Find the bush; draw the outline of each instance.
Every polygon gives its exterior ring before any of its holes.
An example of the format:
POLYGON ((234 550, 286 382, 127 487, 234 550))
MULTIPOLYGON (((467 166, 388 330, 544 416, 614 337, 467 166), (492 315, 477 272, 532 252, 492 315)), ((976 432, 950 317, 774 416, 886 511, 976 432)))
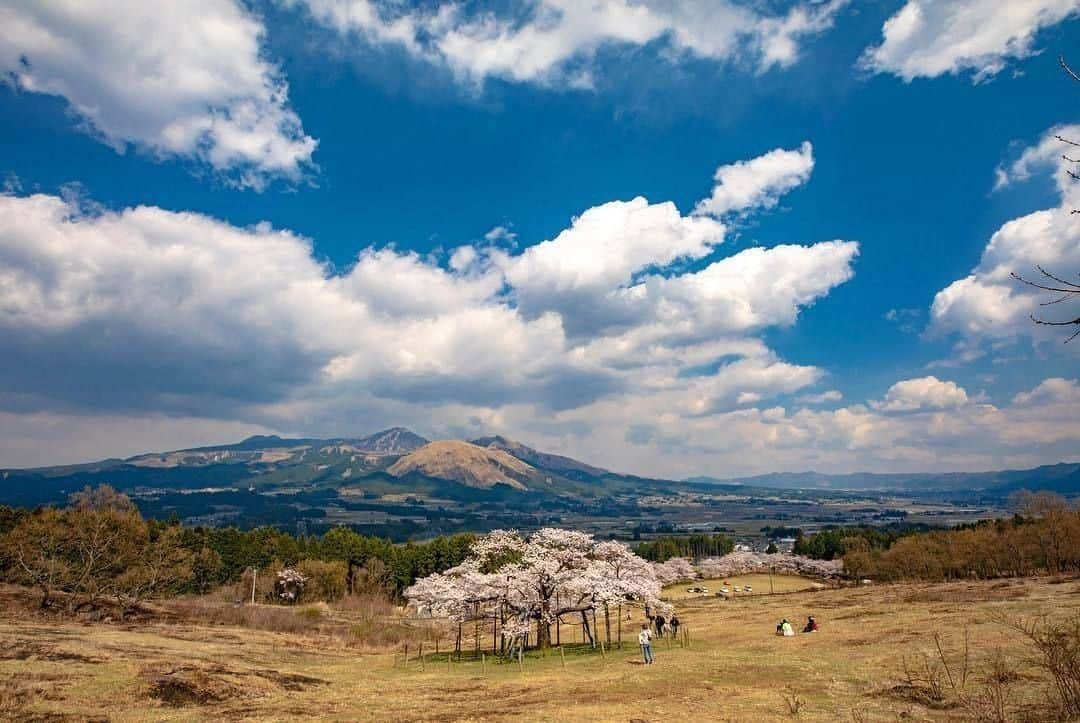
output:
POLYGON ((347 564, 343 561, 303 560, 295 567, 306 580, 303 595, 304 600, 317 600, 329 602, 340 600, 346 593, 347 564))

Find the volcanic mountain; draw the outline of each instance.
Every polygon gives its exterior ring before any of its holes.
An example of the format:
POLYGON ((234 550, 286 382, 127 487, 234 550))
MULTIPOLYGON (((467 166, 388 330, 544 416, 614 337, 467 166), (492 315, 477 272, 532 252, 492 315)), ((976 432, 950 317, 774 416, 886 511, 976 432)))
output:
POLYGON ((501 450, 535 467, 563 474, 576 473, 597 477, 607 474, 607 470, 583 463, 568 457, 542 452, 521 443, 502 436, 496 435, 472 440, 472 444, 490 449, 501 450))
POLYGON ((543 475, 536 468, 501 449, 486 447, 458 440, 443 440, 430 443, 399 459, 385 471, 389 474, 400 478, 411 473, 418 473, 425 476, 457 482, 471 487, 490 488, 498 484, 505 484, 518 489, 527 489, 527 484, 543 480, 543 475))

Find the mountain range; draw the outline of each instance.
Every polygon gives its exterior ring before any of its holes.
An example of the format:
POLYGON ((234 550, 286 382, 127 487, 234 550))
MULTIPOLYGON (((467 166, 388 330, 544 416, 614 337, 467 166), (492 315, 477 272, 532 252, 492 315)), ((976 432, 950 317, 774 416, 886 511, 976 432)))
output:
POLYGON ((543 452, 503 436, 431 441, 407 429, 398 426, 365 437, 320 439, 254 436, 237 443, 138 455, 125 459, 107 459, 92 463, 21 470, 0 470, 0 504, 31 505, 63 501, 67 494, 88 484, 108 483, 122 490, 188 493, 226 490, 279 494, 324 490, 336 495, 397 495, 424 494, 452 500, 493 499, 522 494, 532 498, 597 499, 621 494, 642 496, 690 490, 741 489, 744 493, 761 494, 800 490, 902 493, 923 496, 1002 498, 1019 489, 1045 489, 1068 495, 1080 494, 1080 463, 1064 463, 1027 470, 937 474, 876 474, 778 473, 731 479, 699 477, 678 481, 622 475, 564 456, 543 452))

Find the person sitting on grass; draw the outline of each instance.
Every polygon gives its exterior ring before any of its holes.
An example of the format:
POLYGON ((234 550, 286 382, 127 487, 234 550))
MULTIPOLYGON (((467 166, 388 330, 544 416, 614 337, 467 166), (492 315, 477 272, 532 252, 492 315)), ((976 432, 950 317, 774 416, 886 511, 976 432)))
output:
POLYGON ((646 664, 653 664, 653 659, 651 648, 651 644, 652 634, 647 623, 642 623, 639 635, 639 644, 641 648, 644 662, 646 664))
POLYGON ((668 624, 669 624, 671 631, 673 637, 677 637, 678 633, 678 629, 680 625, 680 622, 677 616, 674 613, 668 624))
POLYGON ((776 632, 778 636, 790 637, 795 635, 793 628, 788 620, 785 618, 777 625, 776 632))
POLYGON ((815 632, 819 630, 818 624, 813 615, 808 617, 808 620, 802 632, 807 633, 815 632))

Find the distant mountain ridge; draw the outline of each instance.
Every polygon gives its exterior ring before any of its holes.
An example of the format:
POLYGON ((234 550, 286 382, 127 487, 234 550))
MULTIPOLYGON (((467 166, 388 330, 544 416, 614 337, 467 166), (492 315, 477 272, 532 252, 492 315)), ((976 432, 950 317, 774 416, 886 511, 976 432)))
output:
POLYGON ((747 477, 720 479, 709 477, 693 477, 684 481, 701 484, 741 485, 782 489, 803 489, 865 491, 879 491, 886 490, 923 492, 990 491, 1001 494, 1024 489, 1040 489, 1068 495, 1080 493, 1080 463, 1065 462, 1026 470, 1009 470, 978 472, 932 473, 866 473, 828 474, 810 471, 798 473, 791 472, 773 473, 747 477))
POLYGON ((524 444, 506 438, 500 435, 472 439, 472 444, 483 447, 501 450, 515 457, 536 467, 554 471, 567 472, 578 472, 593 476, 601 476, 608 473, 607 470, 584 463, 565 456, 541 452, 524 444))
POLYGON ((1048 490, 1069 496, 1080 495, 1080 463, 1064 463, 1031 469, 968 473, 877 474, 778 473, 723 480, 704 476, 678 481, 617 474, 563 455, 547 453, 497 434, 465 440, 431 441, 405 428, 395 427, 364 436, 321 439, 256 435, 236 443, 137 455, 129 458, 24 470, 0 470, 0 504, 33 505, 60 501, 85 485, 108 483, 122 490, 139 491, 143 494, 186 493, 202 490, 234 490, 270 494, 285 493, 406 496, 419 493, 450 499, 516 495, 574 500, 606 500, 713 487, 742 487, 750 494, 773 495, 789 490, 892 492, 929 497, 948 496, 966 500, 1003 499, 1020 488, 1048 490))

